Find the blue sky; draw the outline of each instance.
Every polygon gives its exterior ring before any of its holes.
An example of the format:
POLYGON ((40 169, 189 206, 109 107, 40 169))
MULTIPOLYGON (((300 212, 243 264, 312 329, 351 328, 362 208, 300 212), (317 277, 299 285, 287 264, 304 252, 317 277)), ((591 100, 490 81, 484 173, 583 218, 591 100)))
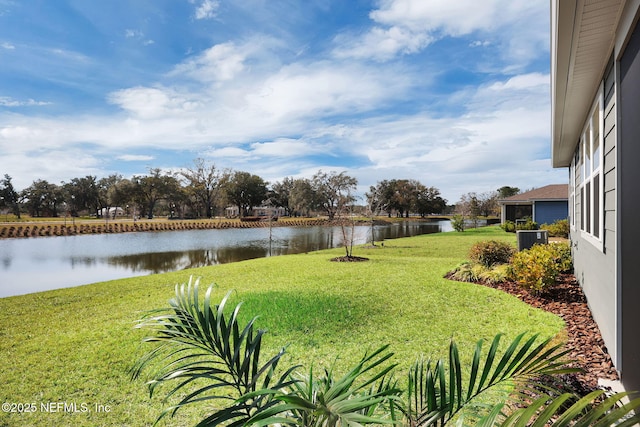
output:
POLYGON ((492 191, 505 185, 526 189, 566 181, 566 171, 550 168, 549 2, 520 0, 295 0, 112 0, 105 2, 82 0, 0 0, 0 174, 11 174, 15 188, 24 189, 36 178, 58 183, 77 177, 146 174, 151 167, 174 171, 192 165, 195 158, 205 158, 219 167, 252 172, 273 183, 285 177, 311 177, 318 169, 344 171, 358 178, 361 192, 382 179, 409 178, 440 189, 443 197, 453 204, 463 193, 492 191))

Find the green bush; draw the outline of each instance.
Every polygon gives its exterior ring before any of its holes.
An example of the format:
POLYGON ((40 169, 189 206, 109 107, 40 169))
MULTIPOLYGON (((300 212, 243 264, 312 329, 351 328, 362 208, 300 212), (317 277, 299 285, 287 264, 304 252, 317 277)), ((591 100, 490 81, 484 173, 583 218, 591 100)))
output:
POLYGON ((481 264, 477 264, 469 262, 465 262, 456 267, 448 276, 449 279, 464 282, 479 282, 492 285, 505 282, 511 279, 510 273, 511 269, 509 264, 495 265, 491 267, 487 267, 481 264))
POLYGON ((510 259, 516 251, 516 248, 506 242, 493 240, 489 241, 478 242, 471 247, 469 254, 471 260, 488 267, 490 267, 496 264, 504 264, 509 263, 510 259))
POLYGON ((506 220, 505 222, 501 224, 501 228, 506 232, 508 232, 515 233, 516 229, 516 225, 515 224, 513 221, 506 220))
POLYGON ((488 284, 493 285, 506 282, 510 279, 511 270, 511 266, 508 264, 503 264, 499 265, 495 265, 491 268, 487 268, 479 274, 479 279, 484 283, 488 284))
POLYGON ((559 267, 560 272, 563 273, 571 272, 573 268, 572 260, 572 256, 570 247, 568 243, 553 242, 547 245, 552 253, 559 267))
POLYGON ((464 217, 460 215, 454 215, 451 220, 451 224, 454 230, 458 232, 463 232, 465 228, 465 224, 464 217))
POLYGON ((572 268, 570 248, 568 244, 560 243, 550 243, 552 244, 541 245, 537 244, 527 250, 520 251, 513 256, 511 262, 511 274, 514 280, 519 284, 535 293, 539 293, 556 282, 557 278, 560 273, 568 271, 572 268))
POLYGON ((539 229, 539 227, 538 223, 534 222, 530 217, 524 218, 526 221, 523 223, 519 223, 516 225, 516 229, 519 230, 535 230, 539 229))
POLYGON ((543 230, 547 230, 550 237, 559 237, 568 238, 569 234, 569 224, 568 220, 564 219, 565 220, 558 220, 551 224, 543 224, 540 228, 543 230))

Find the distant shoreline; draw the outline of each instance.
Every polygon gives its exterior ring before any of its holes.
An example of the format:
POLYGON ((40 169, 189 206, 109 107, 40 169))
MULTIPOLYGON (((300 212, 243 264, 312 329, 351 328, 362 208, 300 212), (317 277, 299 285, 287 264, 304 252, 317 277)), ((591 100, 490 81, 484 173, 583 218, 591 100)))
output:
MULTIPOLYGON (((250 228, 281 227, 285 226, 294 227, 302 227, 337 224, 337 221, 329 221, 326 217, 314 218, 290 218, 286 217, 275 221, 262 220, 258 221, 241 221, 237 219, 215 219, 181 220, 156 219, 150 220, 143 219, 135 221, 130 219, 102 220, 71 220, 67 219, 66 223, 59 220, 54 221, 10 222, 0 224, 0 239, 48 237, 139 232, 152 232, 209 229, 250 228)), ((450 219, 446 217, 438 217, 414 218, 377 218, 375 223, 386 223, 401 220, 435 220, 450 219)), ((363 224, 370 223, 370 220, 358 219, 357 222, 363 224)))
POLYGON ((292 218, 284 220, 270 222, 266 220, 256 221, 241 221, 236 219, 170 220, 165 219, 149 220, 143 219, 134 221, 130 219, 126 220, 117 219, 108 221, 100 220, 77 220, 73 223, 69 219, 65 224, 60 221, 22 222, 0 224, 0 239, 11 238, 27 238, 103 234, 138 232, 150 232, 208 229, 249 228, 258 228, 284 226, 305 226, 324 225, 328 223, 327 218, 299 219, 292 218))

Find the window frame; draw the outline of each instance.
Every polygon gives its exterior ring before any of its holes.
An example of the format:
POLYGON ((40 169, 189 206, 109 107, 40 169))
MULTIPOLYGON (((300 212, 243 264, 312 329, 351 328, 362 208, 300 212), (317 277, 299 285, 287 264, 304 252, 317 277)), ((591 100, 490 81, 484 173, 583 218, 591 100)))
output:
POLYGON ((580 203, 580 218, 575 218, 575 229, 579 230, 581 237, 595 246, 602 251, 604 234, 604 175, 603 171, 604 155, 604 88, 602 83, 585 123, 578 145, 579 155, 580 156, 578 165, 574 157, 574 180, 573 184, 574 194, 574 213, 576 204, 580 203), (579 167, 579 183, 575 179, 577 169, 579 167), (595 125, 597 125, 598 133, 597 138, 594 138, 595 125), (594 154, 594 146, 597 146, 597 152, 594 154), (597 112, 597 119, 593 119, 597 112), (595 189, 594 183, 598 183, 595 189))

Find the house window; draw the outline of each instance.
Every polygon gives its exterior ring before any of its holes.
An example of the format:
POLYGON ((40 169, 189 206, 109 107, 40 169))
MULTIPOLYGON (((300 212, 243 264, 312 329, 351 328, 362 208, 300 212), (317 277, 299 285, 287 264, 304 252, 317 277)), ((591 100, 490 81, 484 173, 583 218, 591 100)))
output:
POLYGON ((574 179, 575 192, 580 195, 580 227, 583 237, 597 244, 601 243, 602 239, 603 218, 602 173, 603 154, 602 117, 602 89, 595 103, 580 139, 578 150, 574 163, 576 163, 574 179))
POLYGON ((571 166, 569 170, 569 216, 569 223, 572 230, 576 230, 576 196, 575 198, 576 190, 576 186, 578 170, 576 166, 578 164, 579 148, 575 154, 572 160, 571 166))

